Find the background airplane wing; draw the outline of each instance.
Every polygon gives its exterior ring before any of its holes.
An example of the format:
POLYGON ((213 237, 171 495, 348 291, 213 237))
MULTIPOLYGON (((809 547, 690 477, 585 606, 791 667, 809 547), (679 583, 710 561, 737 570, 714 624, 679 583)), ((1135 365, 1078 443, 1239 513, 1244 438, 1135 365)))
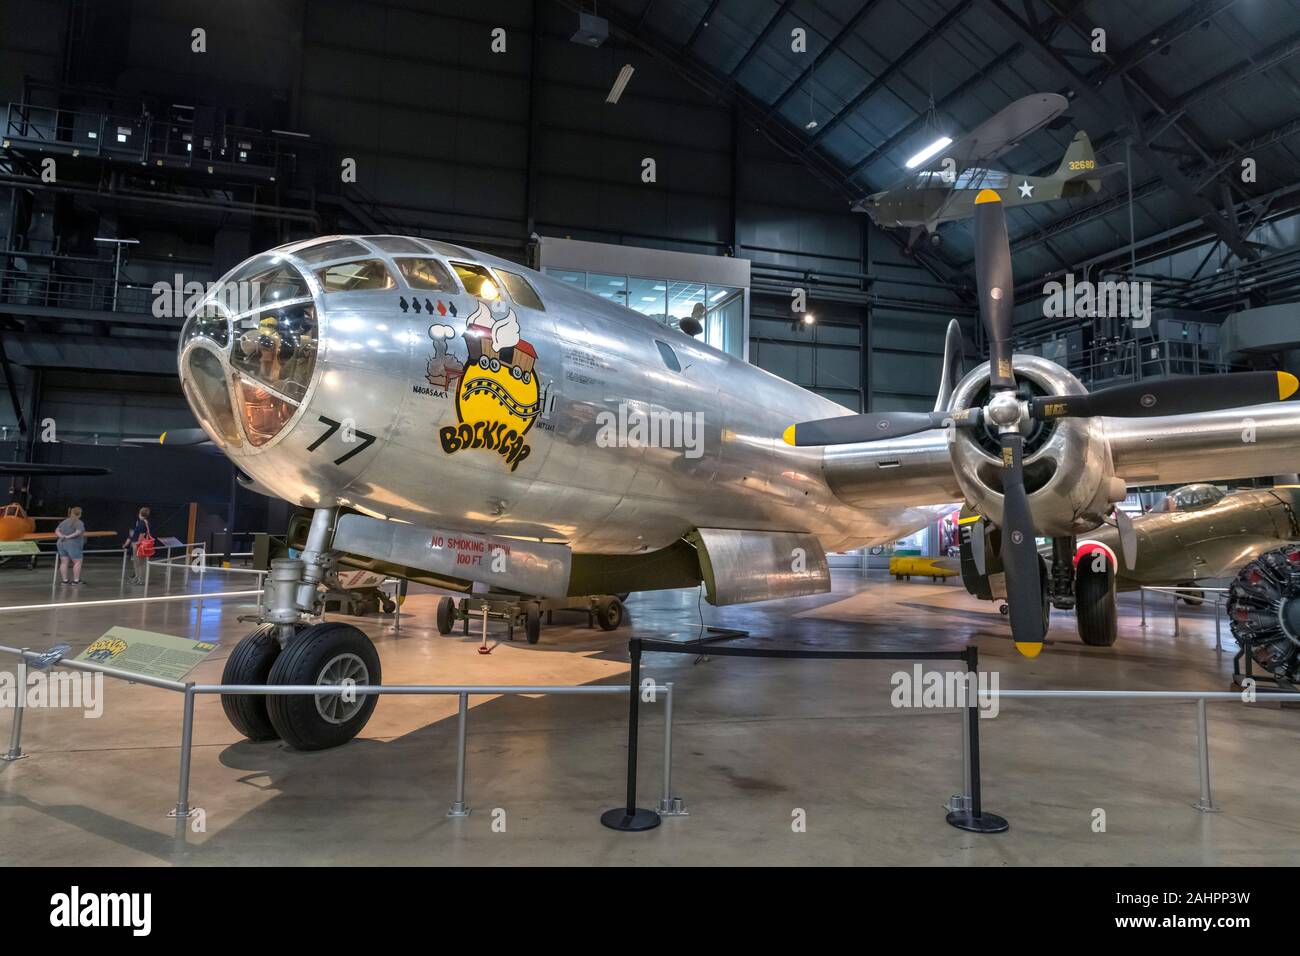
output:
POLYGON ((110 474, 110 469, 102 467, 26 462, 0 462, 0 476, 31 476, 35 477, 66 476, 101 476, 110 474))
MULTIPOLYGON (((21 540, 28 541, 51 541, 56 540, 57 535, 53 532, 40 532, 27 534, 22 536, 21 540)), ((83 537, 90 538, 115 537, 119 533, 112 531, 90 531, 84 533, 83 537)))
POLYGON ((1064 96, 1054 93, 1040 93, 1023 97, 1015 101, 941 151, 925 166, 913 171, 909 179, 915 179, 915 173, 945 169, 945 160, 953 159, 957 175, 969 167, 987 164, 1014 148, 1026 137, 1051 122, 1068 108, 1068 101, 1064 96))

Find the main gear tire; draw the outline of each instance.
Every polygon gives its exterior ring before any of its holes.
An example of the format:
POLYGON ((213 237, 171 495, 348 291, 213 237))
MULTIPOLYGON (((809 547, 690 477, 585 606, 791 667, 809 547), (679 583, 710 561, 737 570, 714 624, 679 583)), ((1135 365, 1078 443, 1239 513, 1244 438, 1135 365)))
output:
MULTIPOLYGON (((342 622, 323 622, 308 627, 294 637, 278 657, 268 677, 268 684, 337 686, 349 682, 354 686, 377 685, 381 683, 380 661, 373 643, 359 628, 342 622)), ((354 738, 366 725, 377 703, 377 695, 334 694, 274 696, 268 698, 268 716, 278 735, 293 748, 306 751, 320 750, 338 746, 354 738)))
MULTIPOLYGON (((276 625, 263 624, 240 640, 227 660, 220 681, 227 685, 265 685, 281 650, 275 635, 276 625)), ((221 701, 223 710, 229 722, 242 735, 252 741, 274 740, 279 736, 271 722, 267 710, 268 696, 254 695, 221 694, 221 701)))
POLYGON ((1075 591, 1076 599, 1075 611, 1078 634, 1083 643, 1090 646, 1108 647, 1113 645, 1118 637, 1115 569, 1108 559, 1103 560, 1104 569, 1100 571, 1094 569, 1094 561, 1090 557, 1079 561, 1076 567, 1075 591))

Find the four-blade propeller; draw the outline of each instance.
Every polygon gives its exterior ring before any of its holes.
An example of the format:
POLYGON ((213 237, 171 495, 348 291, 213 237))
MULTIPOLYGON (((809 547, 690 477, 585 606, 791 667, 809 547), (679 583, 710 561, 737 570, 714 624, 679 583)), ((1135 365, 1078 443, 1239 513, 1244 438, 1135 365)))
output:
MULTIPOLYGON (((990 342, 990 399, 983 408, 923 413, 901 412, 850 415, 791 425, 783 435, 788 445, 805 446, 866 442, 912 434, 936 427, 969 427, 985 421, 997 429, 1001 448, 1003 505, 1000 555, 1004 570, 1012 636, 1020 652, 1033 658, 1041 649, 1045 631, 1045 591, 1043 587, 1032 512, 1024 482, 1022 422, 1069 418, 1177 415, 1259 404, 1289 398, 1300 386, 1296 377, 1284 372, 1255 372, 1167 379, 1119 385, 1083 394, 1043 396, 1022 400, 1018 394, 1012 360, 1013 271, 1004 208, 997 191, 984 188, 974 201, 975 271, 981 318, 990 342)), ((1136 536, 1127 517, 1116 513, 1127 563, 1131 565, 1136 536)), ((983 563, 983 539, 981 534, 979 564, 983 563)))

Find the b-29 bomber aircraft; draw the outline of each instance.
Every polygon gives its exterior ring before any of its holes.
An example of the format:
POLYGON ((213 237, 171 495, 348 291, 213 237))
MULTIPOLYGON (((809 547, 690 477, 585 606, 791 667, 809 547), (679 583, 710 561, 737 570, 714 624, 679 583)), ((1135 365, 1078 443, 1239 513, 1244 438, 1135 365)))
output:
MULTIPOLYGON (((961 335, 951 328, 935 412, 859 415, 667 326, 510 261, 444 242, 404 236, 329 236, 280 246, 236 266, 193 312, 182 331, 178 363, 184 392, 207 436, 235 463, 247 486, 312 511, 298 558, 273 561, 258 625, 230 654, 223 680, 232 684, 375 684, 381 681, 380 659, 366 635, 348 623, 320 621, 324 586, 341 564, 369 567, 466 594, 477 584, 525 602, 594 594, 610 610, 622 592, 702 585, 714 605, 826 592, 830 586, 825 552, 888 542, 923 527, 954 500, 965 499, 1003 529, 1013 636, 1027 654, 1042 647, 1040 573, 1025 566, 1022 542, 1035 531, 1069 540, 1096 527, 1130 484, 1278 473, 1300 439, 1300 407, 1274 402, 1295 390, 1295 379, 1262 372, 1188 386, 1180 379, 1088 393, 1068 371, 1041 357, 1010 355, 1011 260, 1000 202, 992 192, 977 216, 980 290, 993 359, 963 374, 961 335), (1243 446, 1234 405, 1252 405, 1256 442, 1243 446), (255 283, 260 301, 239 309, 226 289, 255 283), (642 424, 636 430, 608 441, 610 422, 642 424)), ((315 750, 347 742, 366 725, 376 697, 225 696, 226 715, 243 735, 315 750)))

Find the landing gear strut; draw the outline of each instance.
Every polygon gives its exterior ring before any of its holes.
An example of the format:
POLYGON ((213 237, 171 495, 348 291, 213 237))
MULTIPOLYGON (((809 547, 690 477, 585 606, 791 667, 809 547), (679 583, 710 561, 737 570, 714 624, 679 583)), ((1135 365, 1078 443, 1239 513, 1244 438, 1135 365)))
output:
POLYGON ((1063 536, 1052 538, 1052 561, 1049 593, 1052 605, 1059 610, 1071 610, 1075 605, 1075 587, 1074 558, 1077 546, 1075 536, 1063 536))
MULTIPOLYGON (((334 579, 335 555, 329 550, 337 509, 316 509, 300 559, 272 560, 257 627, 238 643, 227 662, 222 679, 225 684, 351 686, 378 685, 381 680, 380 662, 372 641, 357 627, 341 622, 312 622, 324 612, 324 586, 334 579)), ((252 741, 278 738, 298 750, 317 750, 340 745, 355 737, 367 723, 377 702, 377 696, 333 693, 309 696, 222 695, 223 709, 235 729, 252 741)))

